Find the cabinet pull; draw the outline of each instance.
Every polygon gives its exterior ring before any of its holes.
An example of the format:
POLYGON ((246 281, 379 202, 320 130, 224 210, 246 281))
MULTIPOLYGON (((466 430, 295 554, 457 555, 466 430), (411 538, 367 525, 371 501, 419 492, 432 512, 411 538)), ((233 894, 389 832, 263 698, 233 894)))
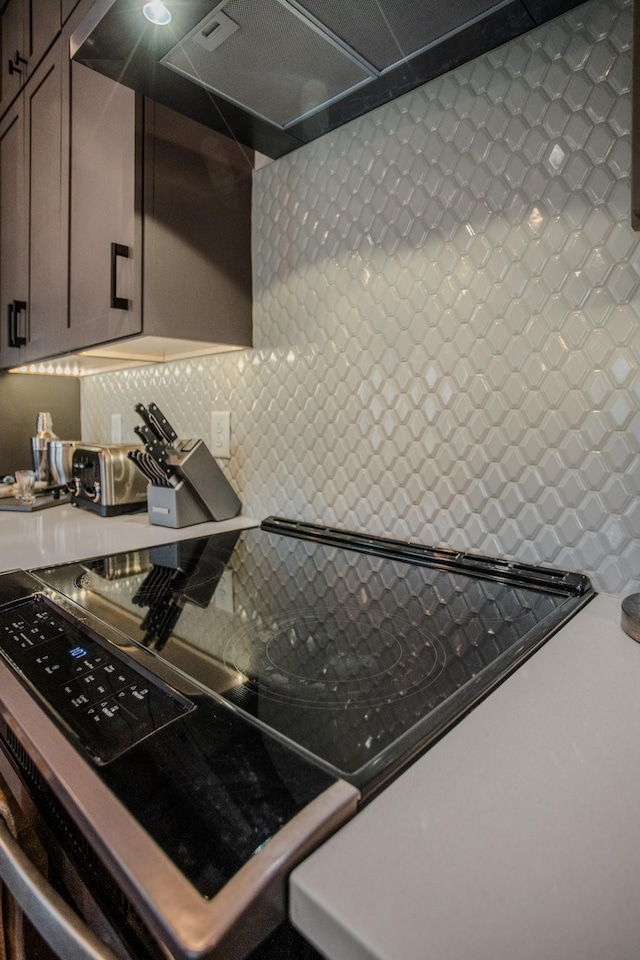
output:
POLYGON ((27 65, 27 60, 21 56, 19 51, 16 49, 13 60, 9 60, 8 68, 10 74, 18 73, 19 75, 21 72, 20 64, 27 65))
POLYGON ((18 335, 18 326, 19 314, 26 309, 27 304, 23 301, 14 300, 13 303, 8 303, 8 346, 15 348, 23 346, 27 343, 27 338, 18 335))
POLYGON ((111 243, 111 272, 110 295, 110 307, 116 309, 129 310, 129 299, 117 296, 117 258, 122 257, 128 259, 130 254, 128 246, 116 243, 111 243))
POLYGON ((9 302, 7 312, 7 340, 9 348, 14 346, 14 312, 13 303, 9 302))

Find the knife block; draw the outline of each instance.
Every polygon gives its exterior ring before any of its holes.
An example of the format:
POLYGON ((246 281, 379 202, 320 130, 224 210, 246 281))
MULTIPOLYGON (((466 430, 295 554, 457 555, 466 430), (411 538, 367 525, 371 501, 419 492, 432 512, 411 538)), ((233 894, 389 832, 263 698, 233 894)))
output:
POLYGON ((202 439, 182 439, 176 441, 168 457, 168 463, 174 470, 176 475, 186 481, 205 510, 209 511, 209 519, 217 521, 229 519, 238 515, 241 509, 241 502, 230 483, 202 439))
POLYGON ((181 481, 176 487, 168 487, 149 485, 147 489, 147 500, 149 523, 174 528, 179 528, 212 520, 211 516, 198 501, 185 481, 181 481))

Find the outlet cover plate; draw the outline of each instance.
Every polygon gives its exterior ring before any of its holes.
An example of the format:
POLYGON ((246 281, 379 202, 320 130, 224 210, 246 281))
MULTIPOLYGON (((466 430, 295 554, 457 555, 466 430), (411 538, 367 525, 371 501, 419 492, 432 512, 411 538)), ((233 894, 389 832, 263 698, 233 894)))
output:
POLYGON ((211 411, 211 451, 214 457, 226 459, 230 458, 230 411, 211 411))

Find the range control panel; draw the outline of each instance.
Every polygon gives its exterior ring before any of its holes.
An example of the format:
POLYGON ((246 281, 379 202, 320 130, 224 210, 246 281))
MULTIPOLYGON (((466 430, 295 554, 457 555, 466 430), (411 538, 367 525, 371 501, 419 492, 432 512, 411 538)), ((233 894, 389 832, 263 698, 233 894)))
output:
POLYGON ((196 707, 190 700, 169 687, 118 652, 102 637, 68 617, 42 595, 36 595, 0 610, 0 652, 37 696, 54 720, 99 764, 105 764, 168 723, 185 715, 196 707))

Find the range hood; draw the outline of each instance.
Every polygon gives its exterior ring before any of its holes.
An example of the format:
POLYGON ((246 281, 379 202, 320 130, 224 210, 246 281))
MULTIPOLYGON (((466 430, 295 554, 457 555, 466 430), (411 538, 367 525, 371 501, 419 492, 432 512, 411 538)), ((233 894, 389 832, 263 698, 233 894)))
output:
POLYGON ((358 116, 578 5, 574 0, 350 0, 162 0, 171 18, 167 24, 153 24, 143 15, 144 0, 97 0, 71 39, 72 58, 271 157, 279 157, 358 116))

